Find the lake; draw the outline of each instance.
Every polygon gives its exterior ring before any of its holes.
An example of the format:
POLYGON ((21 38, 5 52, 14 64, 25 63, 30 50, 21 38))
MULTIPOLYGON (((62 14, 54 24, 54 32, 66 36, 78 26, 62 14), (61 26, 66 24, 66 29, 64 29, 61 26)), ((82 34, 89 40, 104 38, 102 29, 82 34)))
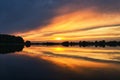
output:
POLYGON ((104 48, 97 47, 99 48, 89 47, 69 47, 55 46, 49 47, 51 46, 31 46, 33 47, 26 48, 26 47, 20 52, 5 54, 0 54, 0 80, 120 80, 120 48, 118 47, 114 48, 110 47, 104 48))

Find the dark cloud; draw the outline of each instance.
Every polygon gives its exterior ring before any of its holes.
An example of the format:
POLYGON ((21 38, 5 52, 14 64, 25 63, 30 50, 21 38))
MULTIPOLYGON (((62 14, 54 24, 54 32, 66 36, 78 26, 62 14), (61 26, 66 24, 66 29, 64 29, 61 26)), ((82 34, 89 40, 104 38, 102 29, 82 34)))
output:
POLYGON ((65 14, 62 12, 57 13, 56 11, 61 8, 62 9, 64 9, 64 6, 68 6, 71 9, 65 12, 69 12, 83 9, 93 7, 97 8, 96 9, 96 11, 101 12, 113 12, 111 13, 115 12, 119 12, 120 10, 120 0, 0 0, 0 33, 11 33, 21 31, 25 31, 37 28, 39 26, 47 25, 47 24, 51 21, 49 20, 58 15, 65 14))
POLYGON ((1 31, 0 29, 1 34, 3 32, 7 33, 6 32, 10 33, 8 32, 24 31, 29 30, 27 29, 32 29, 37 26, 39 25, 43 25, 46 24, 47 20, 53 16, 55 14, 52 14, 52 6, 45 1, 41 0, 35 0, 37 1, 31 0, 10 0, 12 1, 6 0, 6 2, 4 1, 0 1, 0 4, 2 4, 1 6, 0 13, 1 11, 0 16, 1 17, 0 21, 1 31))
POLYGON ((120 12, 120 0, 96 0, 95 6, 97 6, 98 10, 98 11, 105 12, 117 13, 120 12), (100 10, 99 11, 99 9, 100 9, 100 10))
POLYGON ((61 0, 59 1, 64 3, 62 4, 66 4, 63 6, 67 6, 66 5, 70 7, 70 9, 74 8, 72 9, 77 10, 89 8, 96 8, 96 11, 104 13, 116 13, 120 12, 120 0, 61 0))

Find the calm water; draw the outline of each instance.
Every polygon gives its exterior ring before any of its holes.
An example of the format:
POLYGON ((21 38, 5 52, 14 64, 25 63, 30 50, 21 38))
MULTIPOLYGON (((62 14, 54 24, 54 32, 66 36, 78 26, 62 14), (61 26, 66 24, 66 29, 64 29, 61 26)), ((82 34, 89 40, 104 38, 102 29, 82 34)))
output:
POLYGON ((10 54, 0 55, 0 80, 120 80, 120 48, 89 48, 71 47, 58 47, 60 46, 54 47, 40 47, 42 46, 37 47, 33 46, 35 47, 25 48, 22 52, 18 52, 13 54, 12 53, 10 54))

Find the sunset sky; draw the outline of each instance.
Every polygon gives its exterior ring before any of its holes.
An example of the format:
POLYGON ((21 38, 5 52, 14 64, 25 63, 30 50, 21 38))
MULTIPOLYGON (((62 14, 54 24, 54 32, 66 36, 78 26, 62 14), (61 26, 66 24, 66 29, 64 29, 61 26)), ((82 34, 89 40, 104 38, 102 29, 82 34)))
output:
POLYGON ((64 41, 68 40, 72 41, 83 40, 103 40, 101 39, 110 40, 120 40, 120 0, 0 0, 0 33, 3 34, 12 34, 22 36, 25 40, 40 41, 64 41))

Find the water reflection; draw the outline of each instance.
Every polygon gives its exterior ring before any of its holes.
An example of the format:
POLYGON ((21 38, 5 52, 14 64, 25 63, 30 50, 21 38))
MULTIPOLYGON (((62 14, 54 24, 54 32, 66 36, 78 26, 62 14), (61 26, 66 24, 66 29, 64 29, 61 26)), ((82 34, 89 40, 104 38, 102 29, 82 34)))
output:
POLYGON ((19 52, 23 50, 24 46, 25 45, 19 44, 16 44, 12 45, 0 45, 0 54, 6 54, 10 53, 19 52))
POLYGON ((110 80, 116 79, 116 80, 120 79, 119 75, 120 73, 120 52, 119 48, 93 48, 88 47, 84 48, 74 47, 35 47, 35 46, 30 48, 26 48, 25 47, 24 52, 28 53, 32 53, 31 54, 27 54, 28 56, 37 58, 38 59, 42 59, 49 62, 55 66, 59 67, 57 68, 59 69, 68 72, 67 74, 65 75, 68 75, 67 79, 70 80, 74 80, 72 79, 78 80, 82 79, 83 80, 107 80, 105 79, 110 80), (68 74, 69 72, 70 72, 72 73, 68 74), (72 74, 71 76, 69 75, 72 74))
POLYGON ((74 47, 58 47, 60 46, 56 47, 57 46, 51 47, 34 47, 36 46, 29 48, 25 48, 24 51, 35 53, 38 53, 38 55, 41 51, 42 55, 45 55, 59 57, 63 57, 78 58, 82 58, 94 60, 94 59, 97 60, 115 61, 117 62, 118 61, 119 63, 120 59, 117 57, 120 57, 120 51, 118 47, 118 49, 116 48, 96 48, 92 47, 94 48, 88 47, 84 48, 74 47))
MULTIPOLYGON (((26 78, 24 79, 35 80, 33 79, 38 80, 42 79, 47 80, 88 80, 120 80, 120 48, 118 47, 114 48, 110 47, 103 48, 87 47, 84 48, 80 47, 70 47, 54 46, 50 47, 49 45, 48 47, 42 46, 32 46, 28 48, 26 47, 25 47, 22 52, 16 53, 17 54, 12 54, 3 58, 0 55, 0 59, 3 61, 9 60, 7 62, 13 63, 11 64, 7 64, 6 62, 7 68, 7 70, 10 69, 12 73, 14 70, 14 73, 13 74, 18 76, 17 80, 22 79, 26 78), (18 67, 12 68, 10 67, 13 66, 11 67, 16 66, 18 67), (9 57, 13 56, 12 57, 12 58, 9 57), (22 73, 22 77, 21 75, 22 73)), ((9 73, 8 77, 12 76, 9 73)), ((4 66, 6 65, 4 64, 3 64, 1 65, 4 66)), ((5 70, 5 68, 3 68, 1 69, 5 70)), ((0 63, 2 63, 1 61, 0 63)), ((6 71, 2 71, 4 72, 6 71)), ((11 79, 13 79, 12 77, 11 79)))

